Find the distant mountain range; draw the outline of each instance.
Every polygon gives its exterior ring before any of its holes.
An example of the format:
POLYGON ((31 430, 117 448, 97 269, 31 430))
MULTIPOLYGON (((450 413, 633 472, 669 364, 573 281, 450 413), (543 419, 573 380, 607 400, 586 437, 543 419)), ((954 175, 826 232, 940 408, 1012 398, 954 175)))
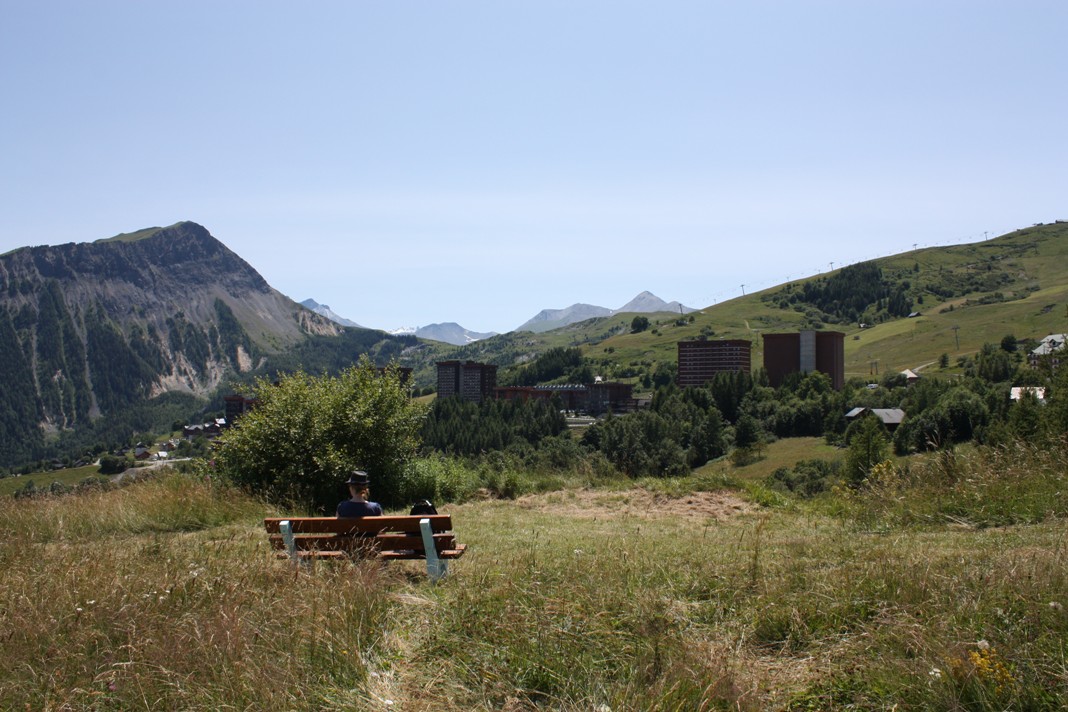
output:
MULTIPOLYGON (((667 302, 648 291, 643 291, 617 310, 579 302, 563 309, 545 309, 518 327, 514 331, 525 331, 541 333, 593 318, 612 316, 621 313, 646 313, 669 312, 684 314, 697 311, 676 301, 667 302)), ((390 330, 386 333, 394 335, 408 335, 458 346, 462 346, 497 335, 497 332, 474 332, 453 322, 447 322, 420 327, 407 327, 390 330)), ((329 307, 310 298, 300 302, 303 306, 343 326, 365 328, 356 323, 333 312, 329 307)))
POLYGON ((327 305, 320 304, 313 299, 309 298, 301 302, 301 305, 312 311, 321 315, 340 325, 355 328, 366 328, 355 322, 341 316, 337 314, 327 305))
POLYGON ((1025 229, 976 244, 916 250, 800 280, 702 309, 691 318, 662 320, 658 328, 632 333, 627 319, 609 318, 624 313, 690 314, 696 310, 643 292, 617 310, 586 304, 542 312, 506 335, 478 334, 451 322, 390 333, 362 328, 310 299, 302 306, 271 287, 253 267, 194 222, 151 228, 89 243, 17 248, 0 257, 0 468, 128 441, 133 433, 164 432, 194 412, 220 413, 222 396, 243 388, 253 379, 303 368, 309 373, 336 373, 368 354, 378 365, 396 361, 411 369, 418 386, 434 385, 436 360, 459 358, 491 363, 505 369, 518 368, 549 349, 570 344, 595 349, 609 376, 634 379, 634 342, 640 343, 645 377, 664 364, 674 365, 677 341, 712 337, 751 339, 759 349, 759 333, 833 327, 853 334, 846 344, 846 375, 867 376, 873 363, 897 369, 937 363, 939 355, 970 356, 1008 334, 1036 341, 1051 333, 1062 333, 1068 313, 1068 224, 1060 222, 1025 229))
POLYGON ((621 313, 639 313, 672 312, 683 314, 697 311, 676 301, 666 302, 648 291, 643 291, 626 304, 616 310, 588 304, 578 303, 563 309, 545 309, 518 327, 515 331, 528 331, 538 333, 548 331, 593 318, 612 316, 621 313))
POLYGON ((453 322, 447 322, 412 328, 402 328, 389 331, 393 335, 413 335, 419 338, 441 342, 457 346, 462 346, 498 335, 497 332, 489 332, 481 333, 471 331, 453 322))

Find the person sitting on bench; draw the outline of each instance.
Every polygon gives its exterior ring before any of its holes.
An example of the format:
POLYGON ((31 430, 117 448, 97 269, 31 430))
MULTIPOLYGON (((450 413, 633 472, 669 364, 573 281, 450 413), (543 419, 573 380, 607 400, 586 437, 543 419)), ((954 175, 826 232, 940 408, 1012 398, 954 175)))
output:
POLYGON ((345 484, 348 485, 351 498, 340 502, 337 507, 337 518, 352 518, 370 516, 383 516, 383 510, 379 503, 369 501, 369 476, 365 471, 355 470, 351 474, 345 484))

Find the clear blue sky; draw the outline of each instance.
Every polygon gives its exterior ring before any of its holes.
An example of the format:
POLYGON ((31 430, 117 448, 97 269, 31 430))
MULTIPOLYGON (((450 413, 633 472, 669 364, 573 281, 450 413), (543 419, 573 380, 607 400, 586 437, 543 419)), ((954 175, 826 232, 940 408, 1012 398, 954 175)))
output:
POLYGON ((928 245, 976 241, 1037 222, 1068 219, 1068 2, 956 0, 694 1, 477 0, 420 2, 184 0, 180 2, 0 0, 0 252, 26 245, 80 242, 184 220, 198 221, 294 300, 312 297, 363 325, 384 329, 454 320, 475 331, 510 331, 540 310, 583 302, 616 308, 643 290, 698 308, 835 266, 928 245))

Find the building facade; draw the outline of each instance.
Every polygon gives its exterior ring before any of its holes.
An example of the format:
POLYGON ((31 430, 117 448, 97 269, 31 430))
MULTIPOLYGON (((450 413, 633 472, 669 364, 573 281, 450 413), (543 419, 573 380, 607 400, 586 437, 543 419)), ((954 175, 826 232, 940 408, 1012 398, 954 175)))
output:
POLYGON ((751 342, 747 340, 692 340, 694 341, 678 341, 677 372, 676 382, 680 387, 701 386, 711 381, 717 373, 742 371, 748 373, 751 369, 751 342))
POLYGON ((224 397, 225 411, 225 419, 228 424, 232 425, 245 413, 252 409, 258 404, 258 400, 251 398, 247 398, 241 395, 233 394, 224 397))
POLYGON ((798 372, 804 373, 819 371, 828 375, 835 389, 840 390, 844 385, 844 342, 845 334, 841 332, 807 330, 796 333, 763 334, 764 357, 763 362, 770 384, 774 387, 780 386, 787 375, 798 372))
POLYGON ((549 401, 556 397, 561 408, 568 411, 581 412, 597 415, 608 412, 619 413, 631 412, 636 409, 632 384, 599 381, 591 384, 546 385, 499 387, 494 389, 495 397, 499 400, 524 400, 539 399, 549 401))
POLYGON ((437 363, 438 372, 437 379, 437 398, 458 397, 468 401, 479 402, 492 396, 496 385, 497 366, 469 361, 446 361, 437 363))

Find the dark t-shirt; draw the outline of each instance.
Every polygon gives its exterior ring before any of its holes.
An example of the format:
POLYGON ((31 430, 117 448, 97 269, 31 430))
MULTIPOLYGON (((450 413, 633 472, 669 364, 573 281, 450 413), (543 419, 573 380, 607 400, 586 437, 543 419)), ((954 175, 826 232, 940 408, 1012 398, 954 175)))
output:
POLYGON ((357 502, 350 499, 339 503, 337 509, 337 517, 342 518, 351 518, 369 516, 383 516, 383 511, 380 505, 375 502, 357 502))

